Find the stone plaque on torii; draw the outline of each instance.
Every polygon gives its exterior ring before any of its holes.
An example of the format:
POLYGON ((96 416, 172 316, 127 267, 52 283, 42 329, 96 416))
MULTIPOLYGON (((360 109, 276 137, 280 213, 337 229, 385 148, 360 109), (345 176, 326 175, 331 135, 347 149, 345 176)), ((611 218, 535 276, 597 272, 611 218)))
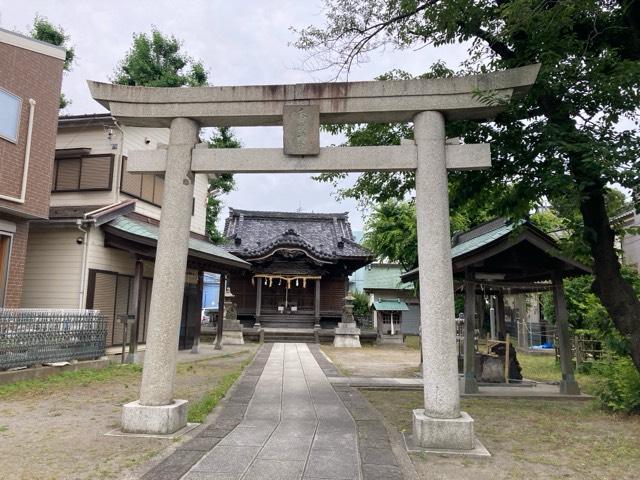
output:
POLYGON ((489 145, 449 144, 445 137, 445 121, 464 119, 487 120, 499 113, 510 98, 524 95, 535 81, 539 64, 481 75, 436 79, 230 87, 163 88, 134 87, 89 82, 91 93, 123 125, 170 128, 170 142, 166 149, 129 152, 128 167, 129 172, 165 174, 165 185, 150 310, 150 318, 140 400, 123 406, 123 430, 150 433, 172 433, 186 424, 186 401, 173 399, 182 294, 182 287, 187 257, 191 206, 195 173, 261 173, 415 171, 418 253, 421 281, 420 291, 422 342, 424 357, 424 408, 413 412, 414 437, 421 447, 469 451, 474 448, 473 420, 460 410, 450 238, 447 169, 470 170, 490 167, 489 145), (414 140, 406 140, 397 146, 319 148, 319 124, 406 122, 414 122, 414 140), (200 127, 283 125, 284 148, 210 149, 197 144, 200 127))

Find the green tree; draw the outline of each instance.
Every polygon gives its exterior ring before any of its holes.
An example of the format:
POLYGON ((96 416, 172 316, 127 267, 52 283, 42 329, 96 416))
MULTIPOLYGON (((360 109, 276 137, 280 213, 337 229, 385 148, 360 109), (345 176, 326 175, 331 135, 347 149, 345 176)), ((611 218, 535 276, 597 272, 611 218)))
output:
MULTIPOLYGON (((376 256, 401 264, 406 271, 418 266, 416 219, 416 208, 413 200, 402 201, 392 198, 376 205, 373 211, 366 220, 363 242, 376 256)), ((461 232, 469 229, 473 226, 489 219, 493 216, 488 208, 479 208, 475 207, 471 209, 459 208, 450 216, 450 229, 452 233, 461 232)))
MULTIPOLYGON (((112 79, 113 83, 134 86, 163 87, 205 86, 208 82, 208 73, 201 62, 196 62, 181 50, 183 44, 173 36, 166 36, 156 28, 152 28, 150 35, 143 33, 133 35, 133 45, 125 57, 119 64, 112 79)), ((231 174, 221 174, 209 180, 205 228, 212 242, 220 244, 223 240, 222 233, 218 231, 216 224, 222 205, 217 196, 231 191, 236 186, 231 174)), ((223 127, 215 130, 208 142, 210 148, 240 148, 240 144, 229 127, 223 127)))
POLYGON ((373 252, 377 257, 400 263, 404 269, 408 270, 417 266, 417 240, 415 204, 411 202, 405 202, 391 199, 377 205, 371 215, 367 218, 363 240, 363 244, 373 252))
MULTIPOLYGON (((55 26, 45 17, 36 14, 30 33, 30 36, 35 39, 41 41, 65 48, 65 58, 63 70, 66 72, 70 71, 72 65, 75 57, 75 51, 73 47, 69 45, 69 37, 61 26, 55 26)), ((62 93, 60 96, 60 109, 63 109, 72 102, 62 93)))
POLYGON ((112 82, 117 84, 135 86, 163 87, 202 86, 208 85, 208 73, 201 62, 196 62, 190 57, 181 51, 182 43, 173 36, 166 36, 153 26, 150 36, 145 33, 134 34, 132 47, 117 67, 112 82))
MULTIPOLYGON (((221 174, 209 180, 209 185, 207 202, 206 223, 206 230, 209 237, 213 243, 219 244, 224 242, 223 232, 219 231, 216 225, 217 221, 222 209, 222 202, 218 197, 231 191, 235 188, 235 182, 232 174, 221 174)), ((208 142, 210 148, 240 148, 241 144, 229 127, 221 127, 212 135, 208 142)))
POLYGON ((542 64, 538 79, 528 96, 511 104, 491 123, 449 122, 448 135, 462 137, 467 143, 491 141, 493 168, 482 172, 467 172, 451 175, 453 181, 460 179, 456 193, 461 199, 501 192, 500 186, 509 185, 508 195, 497 195, 496 201, 514 217, 525 215, 541 198, 562 198, 578 207, 582 217, 583 237, 592 259, 594 279, 591 289, 597 295, 619 331, 630 338, 632 359, 640 370, 640 302, 630 283, 623 277, 615 246, 615 234, 607 214, 606 195, 612 184, 619 184, 631 190, 636 204, 640 201, 640 139, 637 133, 640 98, 640 2, 633 0, 488 0, 484 1, 464 0, 325 0, 327 23, 321 27, 310 26, 299 31, 298 47, 312 52, 311 58, 323 59, 340 68, 348 68, 373 49, 386 45, 405 48, 427 45, 437 46, 465 42, 469 55, 457 74, 472 74, 536 63, 542 64))

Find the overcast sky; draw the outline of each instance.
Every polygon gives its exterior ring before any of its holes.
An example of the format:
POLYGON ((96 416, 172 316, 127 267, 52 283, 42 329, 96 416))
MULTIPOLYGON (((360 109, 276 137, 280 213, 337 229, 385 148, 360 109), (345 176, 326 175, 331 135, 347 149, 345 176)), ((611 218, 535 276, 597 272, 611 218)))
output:
MULTIPOLYGON (((109 81, 116 66, 131 46, 133 33, 149 32, 152 24, 164 33, 174 35, 183 42, 183 50, 204 64, 209 71, 209 81, 215 85, 279 84, 330 80, 335 74, 311 72, 301 69, 306 54, 288 45, 297 39, 288 27, 324 24, 322 2, 318 0, 199 0, 187 1, 145 0, 128 1, 62 0, 0 0, 0 27, 25 33, 29 30, 36 14, 47 17, 51 22, 64 28, 75 48, 76 58, 72 71, 66 74, 63 83, 63 93, 74 102, 63 113, 82 114, 105 111, 89 95, 85 80, 109 81)), ((362 229, 363 219, 354 201, 337 201, 332 195, 332 186, 314 181, 307 175, 285 175, 236 175, 237 190, 225 197, 225 205, 243 209, 330 212, 349 211, 353 229, 362 229)), ((397 51, 390 48, 372 55, 369 62, 353 67, 348 80, 369 80, 394 68, 400 68, 415 74, 423 73, 436 60, 441 59, 456 67, 465 55, 465 49, 458 47, 426 48, 413 51, 397 51)), ((282 147, 282 133, 279 127, 239 128, 234 131, 245 147, 282 147)), ((323 146, 339 143, 341 139, 323 135, 321 141, 323 146)))

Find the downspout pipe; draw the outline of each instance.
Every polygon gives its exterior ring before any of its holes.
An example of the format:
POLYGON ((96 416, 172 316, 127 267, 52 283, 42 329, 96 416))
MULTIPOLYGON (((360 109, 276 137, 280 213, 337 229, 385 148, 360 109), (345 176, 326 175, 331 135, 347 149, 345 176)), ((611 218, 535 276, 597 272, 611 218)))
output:
POLYGON ((30 97, 29 102, 30 106, 27 136, 24 161, 23 166, 23 172, 20 197, 14 197, 6 195, 0 195, 0 199, 22 204, 25 204, 30 157, 32 138, 34 116, 36 101, 30 97))
POLYGON ((81 263, 80 278, 81 282, 80 286, 78 302, 78 309, 84 309, 84 305, 87 273, 86 270, 87 266, 88 252, 91 223, 95 223, 95 220, 91 220, 86 218, 84 219, 76 219, 76 227, 83 233, 83 251, 81 259, 81 263), (88 228, 83 228, 84 225, 88 228))
POLYGON ((113 188, 113 203, 117 203, 119 200, 122 171, 121 172, 123 159, 124 139, 125 135, 124 131, 115 118, 114 119, 114 124, 120 132, 120 137, 118 153, 118 158, 115 162, 115 170, 113 173, 114 177, 113 188))

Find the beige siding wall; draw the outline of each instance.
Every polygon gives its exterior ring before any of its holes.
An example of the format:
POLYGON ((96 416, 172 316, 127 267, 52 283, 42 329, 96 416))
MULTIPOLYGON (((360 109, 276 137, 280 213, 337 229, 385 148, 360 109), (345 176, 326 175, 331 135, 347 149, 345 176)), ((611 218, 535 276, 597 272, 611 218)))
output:
POLYGON ((128 127, 127 127, 122 127, 125 133, 124 154, 127 155, 130 150, 153 150, 157 149, 159 143, 168 144, 169 140, 169 129, 163 128, 128 127))
POLYGON ((120 140, 120 133, 116 128, 112 128, 113 135, 110 141, 107 135, 108 126, 95 125, 84 127, 59 129, 57 134, 56 143, 56 149, 87 148, 91 148, 91 154, 119 154, 118 148, 113 149, 111 144, 119 144, 120 140))
POLYGON ((78 244, 75 240, 83 234, 74 227, 42 227, 32 224, 28 240, 27 252, 22 300, 22 308, 78 308, 80 290, 81 266, 83 251, 83 246, 78 244))
POLYGON ((194 196, 195 200, 194 209, 194 214, 191 221, 191 231, 204 235, 205 234, 206 214, 207 193, 208 187, 208 180, 206 175, 202 174, 195 175, 194 196))
MULTIPOLYGON (((91 269, 113 272, 128 275, 134 275, 135 261, 134 257, 125 251, 104 246, 104 233, 101 228, 92 227, 89 236, 89 244, 87 254, 87 265, 85 271, 85 282, 88 282, 88 271, 91 269)), ((143 276, 149 278, 153 276, 153 262, 144 262, 143 276)), ((83 304, 86 304, 87 290, 85 287, 83 304)))

